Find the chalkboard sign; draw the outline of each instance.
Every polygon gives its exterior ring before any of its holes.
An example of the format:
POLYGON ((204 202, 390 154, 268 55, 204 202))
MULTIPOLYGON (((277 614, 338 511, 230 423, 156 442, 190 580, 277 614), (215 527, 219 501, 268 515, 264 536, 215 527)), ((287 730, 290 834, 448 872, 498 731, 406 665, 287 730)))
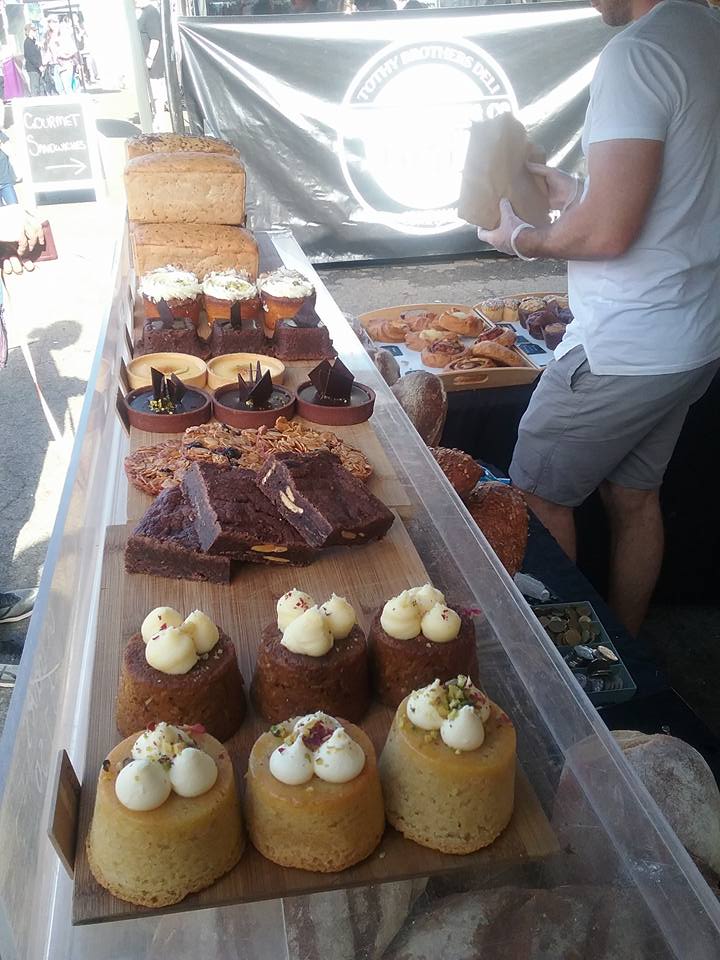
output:
POLYGON ((45 97, 17 99, 13 101, 15 124, 19 142, 24 144, 26 177, 35 192, 55 192, 93 189, 98 190, 101 180, 101 172, 95 122, 88 108, 86 96, 70 97, 45 97))

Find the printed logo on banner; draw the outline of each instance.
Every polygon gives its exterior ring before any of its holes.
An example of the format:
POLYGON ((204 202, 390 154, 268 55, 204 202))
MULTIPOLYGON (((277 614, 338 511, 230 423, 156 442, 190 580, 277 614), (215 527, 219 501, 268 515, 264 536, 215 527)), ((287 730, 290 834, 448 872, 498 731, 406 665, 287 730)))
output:
POLYGON ((430 41, 394 43, 384 48, 363 66, 354 77, 343 100, 339 142, 340 161, 349 189, 361 207, 354 219, 384 224, 406 234, 421 235, 449 232, 464 224, 457 217, 457 203, 471 124, 506 112, 517 112, 517 102, 509 80, 497 62, 476 44, 466 40, 430 41))

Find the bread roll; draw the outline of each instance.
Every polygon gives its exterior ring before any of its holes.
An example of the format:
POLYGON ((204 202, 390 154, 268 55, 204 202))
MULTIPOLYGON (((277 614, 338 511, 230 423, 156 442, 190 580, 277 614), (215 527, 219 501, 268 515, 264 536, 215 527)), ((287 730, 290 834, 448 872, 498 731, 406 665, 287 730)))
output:
POLYGON ((152 153, 129 160, 125 169, 125 182, 130 220, 147 223, 196 223, 237 225, 243 223, 245 215, 245 168, 238 156, 203 152, 181 152, 177 153, 152 153))
POLYGON ((217 138, 201 136, 190 136, 173 133, 163 133, 159 134, 145 134, 129 139, 126 144, 126 151, 128 159, 160 152, 166 153, 189 152, 187 151, 231 155, 238 155, 238 151, 231 143, 217 138))
POLYGON ((468 510, 511 577, 521 570, 527 545, 529 522, 527 507, 523 494, 516 487, 493 481, 484 481, 476 486, 469 496, 467 502, 468 510))
POLYGON ((250 232, 240 227, 220 225, 185 224, 136 224, 131 225, 131 235, 136 275, 141 276, 156 268, 171 264, 193 272, 202 279, 209 272, 231 269, 247 271, 253 280, 257 278, 259 257, 257 243, 250 232))

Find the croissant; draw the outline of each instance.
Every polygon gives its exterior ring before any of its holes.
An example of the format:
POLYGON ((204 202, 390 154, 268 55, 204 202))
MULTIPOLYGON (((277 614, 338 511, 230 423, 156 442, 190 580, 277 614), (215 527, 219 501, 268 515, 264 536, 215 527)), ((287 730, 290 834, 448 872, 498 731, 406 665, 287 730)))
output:
POLYGON ((513 350, 498 344, 497 342, 491 341, 487 342, 477 342, 471 347, 472 356, 480 358, 487 358, 493 361, 494 365, 498 366, 513 367, 523 366, 524 364, 519 354, 513 350))
POLYGON ((418 310, 404 312, 400 314, 400 321, 405 324, 406 330, 412 332, 418 332, 433 327, 437 318, 437 314, 429 311, 418 310))

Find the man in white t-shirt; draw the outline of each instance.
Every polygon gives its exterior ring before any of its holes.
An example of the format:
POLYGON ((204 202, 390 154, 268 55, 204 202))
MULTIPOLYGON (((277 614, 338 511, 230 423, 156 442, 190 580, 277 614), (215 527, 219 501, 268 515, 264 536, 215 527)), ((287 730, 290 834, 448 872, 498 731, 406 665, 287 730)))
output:
POLYGON ((519 220, 507 200, 501 203, 501 223, 495 231, 478 231, 479 237, 499 249, 526 259, 542 257, 567 259, 570 305, 575 317, 536 390, 521 424, 509 475, 527 494, 530 505, 572 559, 575 555, 574 508, 599 486, 612 527, 610 603, 631 633, 639 630, 658 576, 663 554, 663 530, 658 491, 690 405, 704 394, 720 364, 720 20, 702 3, 685 0, 592 0, 608 25, 630 25, 605 46, 592 82, 583 138, 588 174, 586 183, 545 166, 530 165, 547 179, 552 208, 564 211, 552 226, 536 229, 519 220))

